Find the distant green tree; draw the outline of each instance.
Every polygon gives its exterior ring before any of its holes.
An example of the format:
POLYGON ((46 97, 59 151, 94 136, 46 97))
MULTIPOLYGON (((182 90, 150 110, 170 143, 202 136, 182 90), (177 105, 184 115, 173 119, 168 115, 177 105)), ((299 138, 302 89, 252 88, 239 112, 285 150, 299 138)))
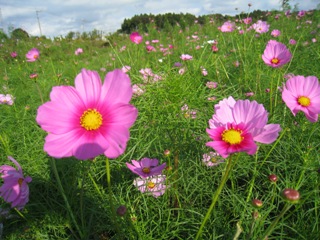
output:
POLYGON ((7 40, 8 38, 8 37, 1 29, 0 31, 0 41, 7 40))
POLYGON ((20 28, 16 28, 18 29, 14 29, 11 33, 11 39, 21 39, 19 40, 27 39, 29 38, 29 34, 24 30, 20 28))

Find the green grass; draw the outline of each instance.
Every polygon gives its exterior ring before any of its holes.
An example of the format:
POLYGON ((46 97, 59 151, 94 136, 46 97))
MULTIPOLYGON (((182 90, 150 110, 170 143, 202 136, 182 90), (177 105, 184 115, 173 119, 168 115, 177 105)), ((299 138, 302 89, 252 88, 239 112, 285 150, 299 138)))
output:
MULTIPOLYGON (((237 99, 250 99, 262 103, 269 113, 269 123, 281 124, 282 131, 277 141, 269 145, 260 145, 257 154, 252 156, 241 153, 202 232, 202 239, 259 239, 270 225, 287 205, 281 196, 282 189, 291 188, 299 190, 302 199, 288 210, 276 225, 268 239, 318 239, 320 230, 319 214, 320 196, 319 188, 320 174, 319 144, 320 134, 319 123, 310 123, 301 112, 295 118, 283 102, 277 87, 282 86, 285 80, 283 76, 288 73, 306 76, 320 76, 319 63, 319 42, 312 43, 311 38, 319 38, 319 29, 316 23, 320 12, 316 11, 299 20, 281 15, 278 21, 274 19, 274 13, 268 16, 269 32, 256 37, 253 30, 241 35, 236 31, 229 33, 220 33, 217 28, 223 24, 218 22, 202 26, 196 25, 179 34, 179 27, 174 27, 171 33, 152 31, 148 36, 144 35, 144 40, 160 39, 154 46, 173 44, 172 54, 164 55, 161 51, 147 53, 144 43, 137 45, 131 43, 128 36, 115 35, 109 37, 112 48, 101 41, 67 40, 55 41, 40 39, 21 41, 5 41, 0 49, 1 61, 0 93, 9 93, 16 97, 14 106, 0 105, 0 165, 9 164, 7 156, 12 155, 21 165, 25 174, 34 178, 30 185, 30 201, 21 213, 11 209, 12 218, 3 219, 3 239, 170 239, 194 239, 211 203, 212 197, 221 180, 227 164, 209 168, 202 164, 202 155, 213 150, 204 145, 210 140, 206 132, 208 121, 214 113, 214 105, 230 95, 237 99), (125 153, 115 160, 110 161, 112 200, 115 207, 125 205, 127 209, 125 216, 113 218, 108 189, 105 156, 99 156, 93 161, 78 161, 74 159, 53 159, 42 150, 46 134, 37 124, 35 120, 37 109, 42 103, 48 101, 51 88, 58 85, 73 85, 75 76, 84 68, 97 71, 103 80, 106 73, 127 64, 132 67, 128 73, 133 84, 144 84, 145 94, 133 98, 131 102, 139 111, 138 119, 130 130, 131 136, 125 153), (173 168, 166 171, 168 188, 165 194, 157 198, 140 193, 133 185, 134 176, 124 164, 134 159, 138 160, 144 157, 157 158, 161 163, 165 162, 173 168), (260 58, 267 43, 272 38, 270 32, 278 28, 283 34, 275 40, 285 43, 293 55, 292 61, 278 70, 267 66, 260 58), (144 83, 140 70, 150 67, 154 73, 162 76, 162 80, 154 83, 144 83), (41 53, 39 61, 31 63, 25 61, 25 55, 32 47, 37 47, 41 53), (195 119, 187 118, 181 110, 184 104, 197 111, 195 119), (219 51, 214 54, 206 42, 213 39, 217 40, 219 51), (255 198, 262 200, 264 205, 256 210, 250 203, 255 198), (180 75, 177 68, 172 65, 180 61, 186 69, 185 74, 180 75), (183 62, 180 58, 181 54, 193 55, 193 60, 183 62), (212 90, 206 87, 208 81, 218 82, 218 87, 212 90), (279 180, 272 184, 268 179, 269 174, 276 174, 279 180), (77 57, 73 52, 80 46, 85 52, 77 57), (201 75, 201 66, 208 70, 208 76, 201 75), (38 73, 38 79, 29 79, 30 73, 38 73), (19 54, 15 60, 10 57, 12 50, 19 54), (290 38, 297 40, 297 45, 288 45, 290 38), (245 97, 246 92, 255 92, 252 97, 245 97), (172 153, 168 156, 163 155, 166 148, 172 153), (192 35, 198 35, 200 40, 192 40, 192 35), (236 238, 237 225, 242 229, 236 238), (210 96, 215 96, 217 100, 207 101, 210 96), (240 67, 234 67, 234 61, 239 61, 240 67), (258 212, 259 218, 253 218, 253 212, 258 212), (121 46, 126 46, 126 50, 119 52, 121 46), (265 92, 266 88, 272 88, 270 93, 265 92), (305 20, 313 20, 310 25, 305 20), (59 188, 59 179, 63 190, 59 188), (198 51, 195 46, 202 46, 198 51)), ((1 208, 9 208, 8 204, 1 200, 1 208)))

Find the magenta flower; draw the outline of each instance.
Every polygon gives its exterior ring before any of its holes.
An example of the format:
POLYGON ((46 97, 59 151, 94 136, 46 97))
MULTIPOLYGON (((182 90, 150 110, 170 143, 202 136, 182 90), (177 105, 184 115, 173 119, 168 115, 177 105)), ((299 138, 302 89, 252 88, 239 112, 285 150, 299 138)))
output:
POLYGON ((243 19, 243 22, 248 25, 249 24, 252 22, 252 18, 250 17, 246 17, 248 18, 243 19))
POLYGON ((13 162, 18 169, 7 165, 0 166, 0 173, 3 180, 3 184, 0 188, 0 195, 6 202, 11 203, 11 208, 16 208, 21 211, 29 200, 29 189, 28 185, 32 180, 31 176, 24 177, 21 166, 19 164, 15 159, 9 156, 9 160, 13 162))
POLYGON ((276 68, 280 67, 287 63, 291 60, 292 56, 290 52, 285 45, 281 43, 274 40, 269 40, 269 41, 266 47, 262 56, 263 61, 269 66, 276 68))
POLYGON ((128 163, 126 163, 127 167, 134 173, 138 175, 143 178, 145 178, 156 175, 160 175, 162 174, 162 170, 165 169, 166 165, 166 163, 164 163, 158 166, 159 162, 158 159, 143 158, 139 161, 133 160, 131 160, 132 164, 128 163))
POLYGON ((318 118, 318 114, 320 114, 320 85, 317 77, 313 76, 303 77, 305 76, 294 76, 288 79, 283 88, 282 94, 282 98, 286 105, 290 109, 294 116, 300 111, 302 111, 310 122, 317 122, 318 118))
POLYGON ((146 178, 138 178, 134 180, 134 186, 136 186, 141 193, 146 193, 151 195, 156 198, 164 194, 167 186, 165 184, 166 179, 165 175, 156 175, 158 176, 154 176, 146 178))
POLYGON ((296 40, 292 39, 290 39, 289 42, 289 44, 294 45, 296 44, 296 40))
POLYGON ((17 52, 13 51, 15 52, 11 52, 10 54, 12 58, 16 58, 18 56, 17 52))
POLYGON ((127 142, 129 139, 129 129, 135 121, 138 113, 136 108, 128 103, 133 95, 129 76, 118 69, 111 72, 107 73, 103 85, 97 72, 84 69, 75 77, 75 87, 69 86, 58 86, 53 88, 50 95, 51 101, 45 103, 39 107, 36 119, 41 128, 49 133, 45 139, 44 150, 51 156, 57 158, 61 158, 74 156, 78 159, 82 160, 91 159, 103 153, 110 158, 117 158, 125 151, 127 142))
POLYGON ((267 22, 259 20, 258 20, 256 24, 255 22, 252 26, 252 27, 256 32, 260 33, 264 33, 269 31, 269 26, 271 25, 267 24, 267 22))
POLYGON ((36 61, 39 57, 40 55, 40 51, 36 48, 32 48, 26 55, 27 60, 28 62, 32 62, 36 61))
POLYGON ((274 142, 278 136, 278 134, 281 129, 279 124, 267 124, 268 118, 268 114, 262 104, 258 104, 256 101, 242 100, 235 101, 231 95, 228 99, 224 99, 215 105, 215 113, 209 121, 210 129, 207 129, 207 132, 213 141, 208 142, 206 145, 213 148, 217 152, 224 158, 227 158, 231 154, 237 152, 246 152, 251 155, 256 153, 257 149, 256 142, 267 144, 274 142))
POLYGON ((142 42, 143 38, 138 32, 134 32, 130 34, 130 39, 133 43, 138 44, 140 44, 142 42))

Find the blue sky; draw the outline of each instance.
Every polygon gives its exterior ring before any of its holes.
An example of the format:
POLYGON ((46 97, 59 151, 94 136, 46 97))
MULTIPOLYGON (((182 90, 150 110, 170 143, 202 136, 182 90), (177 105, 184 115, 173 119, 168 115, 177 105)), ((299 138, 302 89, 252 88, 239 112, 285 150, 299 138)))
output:
MULTIPOLYGON (((79 32, 86 31, 90 31, 94 29, 100 30, 106 34, 111 33, 121 28, 121 24, 125 18, 130 18, 138 14, 144 13, 161 14, 169 12, 174 13, 190 13, 197 16, 215 13, 234 15, 242 11, 246 12, 258 9, 263 10, 280 10, 280 0, 253 0, 251 1, 243 0, 179 0, 84 0, 0 0, 0 7, 1 11, 0 26, 6 33, 9 26, 26 30, 29 34, 35 36, 40 35, 40 28, 43 35, 50 37, 64 35, 71 31, 79 32), (252 3, 252 7, 249 10, 248 3, 252 3)), ((320 0, 292 0, 292 5, 298 4, 300 10, 308 10, 315 9, 320 0)))

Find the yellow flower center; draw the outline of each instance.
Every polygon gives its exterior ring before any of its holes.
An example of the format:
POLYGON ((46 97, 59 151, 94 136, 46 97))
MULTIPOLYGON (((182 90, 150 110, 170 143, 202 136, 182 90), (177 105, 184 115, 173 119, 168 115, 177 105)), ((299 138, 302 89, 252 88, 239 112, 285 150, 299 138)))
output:
POLYGON ((231 129, 224 130, 222 134, 222 140, 229 144, 234 145, 236 144, 240 144, 244 138, 241 135, 242 131, 231 128, 231 129))
POLYGON ((149 181, 147 185, 147 186, 149 189, 153 189, 154 188, 156 184, 151 181, 149 181))
POLYGON ((18 181, 19 186, 21 187, 22 184, 24 180, 23 178, 19 178, 18 181))
POLYGON ((274 64, 277 64, 281 61, 277 58, 274 58, 270 61, 274 64))
POLYGON ((38 57, 39 56, 35 54, 33 57, 35 58, 33 59, 37 59, 38 57))
POLYGON ((218 160, 214 157, 211 157, 210 161, 213 163, 216 163, 217 161, 218 160))
POLYGON ((309 98, 304 96, 302 96, 298 98, 298 102, 301 106, 305 107, 308 107, 311 103, 309 98))
POLYGON ((143 173, 150 173, 150 168, 146 167, 145 166, 142 170, 143 173))
POLYGON ((95 109, 89 109, 85 111, 80 118, 80 123, 82 127, 89 131, 92 130, 97 130, 102 125, 103 119, 101 114, 95 109))

